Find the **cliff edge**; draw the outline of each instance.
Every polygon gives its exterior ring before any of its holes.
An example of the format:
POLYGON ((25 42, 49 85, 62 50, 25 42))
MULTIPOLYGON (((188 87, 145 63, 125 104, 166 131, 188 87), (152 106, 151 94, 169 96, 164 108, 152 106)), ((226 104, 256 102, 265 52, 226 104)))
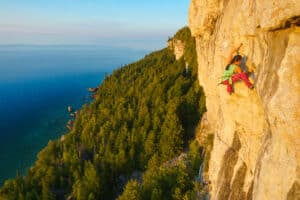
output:
POLYGON ((207 108, 207 120, 209 124, 209 131, 215 135, 209 163, 208 176, 210 183, 210 196, 212 200, 239 199, 269 200, 300 199, 300 61, 300 1, 292 0, 253 1, 239 0, 191 0, 189 16, 189 26, 196 41, 198 61, 198 78, 205 91, 207 108), (235 84, 235 93, 231 96, 227 94, 225 86, 217 84, 226 64, 226 60, 231 48, 242 42, 244 44, 240 53, 244 56, 246 64, 256 69, 252 80, 255 85, 256 90, 250 90, 242 83, 235 84))

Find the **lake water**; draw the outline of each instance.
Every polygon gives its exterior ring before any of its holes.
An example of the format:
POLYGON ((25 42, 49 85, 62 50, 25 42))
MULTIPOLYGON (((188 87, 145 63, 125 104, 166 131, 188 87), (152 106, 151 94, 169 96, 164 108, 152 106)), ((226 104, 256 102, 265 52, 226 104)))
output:
POLYGON ((105 76, 120 66, 137 60, 141 58, 146 54, 147 50, 142 50, 96 46, 73 46, 0 46, 0 185, 5 179, 15 177, 17 170, 23 175, 31 164, 32 165, 36 159, 37 153, 47 144, 50 139, 57 139, 63 134, 67 132, 66 123, 70 119, 66 106, 71 105, 77 110, 84 104, 90 101, 87 88, 99 85, 105 76))

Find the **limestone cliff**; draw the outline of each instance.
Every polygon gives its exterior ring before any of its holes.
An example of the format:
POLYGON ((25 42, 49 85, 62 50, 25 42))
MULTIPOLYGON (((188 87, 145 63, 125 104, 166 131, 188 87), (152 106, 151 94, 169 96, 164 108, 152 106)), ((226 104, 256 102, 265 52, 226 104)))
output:
POLYGON ((199 80, 205 91, 207 99, 207 118, 211 132, 215 134, 213 147, 210 157, 208 175, 210 182, 210 196, 212 200, 241 199, 267 200, 300 199, 300 26, 300 0, 272 0, 268 1, 228 0, 191 0, 189 19, 189 25, 196 40, 199 69, 198 67, 199 80), (231 96, 227 94, 225 86, 217 86, 219 78, 222 74, 230 49, 241 42, 244 44, 240 52, 247 60, 247 65, 255 67, 256 69, 253 79, 256 89, 251 91, 242 83, 236 83, 235 88, 235 93, 231 96))
POLYGON ((175 38, 171 38, 173 39, 169 39, 168 44, 168 48, 172 49, 176 58, 176 60, 178 60, 184 55, 185 45, 183 41, 175 38))

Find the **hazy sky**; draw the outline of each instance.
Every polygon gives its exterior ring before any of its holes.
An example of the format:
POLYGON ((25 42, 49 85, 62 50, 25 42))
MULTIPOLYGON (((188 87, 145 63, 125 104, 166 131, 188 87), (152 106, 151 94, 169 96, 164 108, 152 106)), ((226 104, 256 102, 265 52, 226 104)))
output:
POLYGON ((190 0, 0 0, 0 45, 7 44, 95 44, 137 46, 146 44, 159 45, 165 44, 167 37, 172 35, 180 28, 187 25, 187 21, 188 9, 190 0))

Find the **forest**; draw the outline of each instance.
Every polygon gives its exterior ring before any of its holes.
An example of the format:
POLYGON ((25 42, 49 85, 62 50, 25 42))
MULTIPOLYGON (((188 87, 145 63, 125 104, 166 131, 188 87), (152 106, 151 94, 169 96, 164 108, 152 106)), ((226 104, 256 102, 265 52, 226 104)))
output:
POLYGON ((92 102, 86 105, 77 113, 72 130, 64 135, 64 140, 49 141, 48 145, 38 154, 36 162, 24 176, 17 174, 15 179, 7 180, 0 190, 0 200, 59 200, 72 199, 76 200, 117 199, 122 200, 137 199, 194 199, 199 186, 195 178, 198 174, 199 167, 203 159, 201 155, 202 148, 195 140, 195 130, 205 110, 205 96, 197 78, 197 59, 194 39, 191 35, 189 28, 185 27, 176 33, 172 39, 177 39, 183 41, 185 45, 184 55, 181 59, 176 60, 173 52, 169 47, 152 53, 137 62, 124 66, 116 70, 104 80, 95 94, 92 102), (184 153, 183 159, 176 159, 184 153))

